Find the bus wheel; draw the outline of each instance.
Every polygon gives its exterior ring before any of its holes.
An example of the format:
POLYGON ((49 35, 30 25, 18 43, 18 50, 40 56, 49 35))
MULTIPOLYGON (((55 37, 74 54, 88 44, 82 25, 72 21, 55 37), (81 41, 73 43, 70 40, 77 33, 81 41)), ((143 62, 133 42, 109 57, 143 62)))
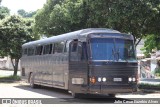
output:
POLYGON ((34 84, 34 76, 32 72, 30 75, 30 87, 33 88, 37 88, 37 86, 38 85, 34 84))
POLYGON ((72 93, 72 97, 75 98, 80 98, 81 97, 79 93, 72 93))
POLYGON ((109 97, 114 98, 115 98, 115 94, 108 94, 109 97))

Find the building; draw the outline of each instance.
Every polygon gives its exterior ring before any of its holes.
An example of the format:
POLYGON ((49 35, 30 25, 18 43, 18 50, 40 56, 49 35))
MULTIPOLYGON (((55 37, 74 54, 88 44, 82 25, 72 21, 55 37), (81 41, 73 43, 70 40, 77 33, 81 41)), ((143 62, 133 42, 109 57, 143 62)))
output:
MULTIPOLYGON (((13 67, 11 62, 11 58, 9 57, 0 57, 0 69, 2 69, 13 70, 13 67)), ((20 70, 20 61, 19 63, 18 70, 20 70)))

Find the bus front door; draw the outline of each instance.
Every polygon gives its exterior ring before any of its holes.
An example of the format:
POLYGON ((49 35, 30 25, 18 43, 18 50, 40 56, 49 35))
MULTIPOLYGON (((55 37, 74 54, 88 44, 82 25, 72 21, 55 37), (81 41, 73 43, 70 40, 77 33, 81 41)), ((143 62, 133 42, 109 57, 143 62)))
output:
POLYGON ((71 91, 73 93, 83 93, 87 90, 88 80, 88 64, 86 59, 87 59, 86 47, 86 43, 84 42, 73 41, 70 43, 69 56, 69 91, 71 91))

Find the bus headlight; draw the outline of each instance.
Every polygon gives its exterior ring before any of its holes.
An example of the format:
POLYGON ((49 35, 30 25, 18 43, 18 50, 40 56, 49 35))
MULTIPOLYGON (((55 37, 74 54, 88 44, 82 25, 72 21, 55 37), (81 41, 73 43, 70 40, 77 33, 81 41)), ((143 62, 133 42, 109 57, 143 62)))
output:
POLYGON ((134 78, 133 76, 132 81, 135 82, 136 80, 135 76, 134 78))
POLYGON ((104 82, 106 82, 107 78, 106 80, 106 77, 103 77, 102 80, 104 82))
POLYGON ((129 77, 128 80, 130 82, 135 82, 136 80, 136 78, 134 77, 129 77))
POLYGON ((101 82, 102 80, 102 78, 100 77, 98 77, 98 82, 101 82))
POLYGON ((131 76, 130 78, 129 76, 128 81, 131 82, 132 80, 131 76))

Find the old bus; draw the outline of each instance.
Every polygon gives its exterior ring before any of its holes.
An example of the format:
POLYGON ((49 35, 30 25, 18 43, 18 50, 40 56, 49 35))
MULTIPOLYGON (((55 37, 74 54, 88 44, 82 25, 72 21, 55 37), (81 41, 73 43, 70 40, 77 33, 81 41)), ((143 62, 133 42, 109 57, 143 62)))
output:
POLYGON ((118 31, 109 29, 101 28, 89 28, 64 34, 51 37, 44 39, 26 43, 22 45, 22 47, 21 70, 22 78, 26 79, 30 84, 33 88, 40 85, 68 90, 74 97, 78 97, 78 95, 82 94, 101 94, 114 95, 117 93, 128 93, 133 92, 137 90, 137 71, 138 73, 133 37, 132 35, 124 34, 118 31))

